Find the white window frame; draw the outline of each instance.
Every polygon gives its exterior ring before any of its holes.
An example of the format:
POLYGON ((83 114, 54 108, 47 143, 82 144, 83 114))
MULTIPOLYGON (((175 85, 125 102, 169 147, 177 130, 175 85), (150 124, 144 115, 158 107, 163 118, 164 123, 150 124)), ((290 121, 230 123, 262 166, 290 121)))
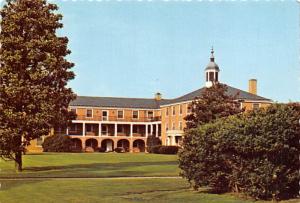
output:
POLYGON ((259 103, 252 103, 252 109, 254 110, 258 110, 260 108, 261 108, 261 104, 259 103), (258 105, 258 109, 256 109, 254 107, 255 104, 259 104, 258 105))
POLYGON ((175 122, 172 122, 172 130, 175 130, 175 122))
POLYGON ((92 108, 88 108, 87 110, 86 108, 86 115, 85 113, 86 118, 93 118, 93 110, 92 108), (91 110, 92 112, 91 117, 89 116, 87 116, 88 109, 89 110, 91 110))
POLYGON ((137 110, 132 110, 132 119, 138 120, 139 118, 139 111, 137 110), (137 112, 137 118, 134 118, 134 112, 137 112))
POLYGON ((106 125, 101 125, 101 135, 105 135, 104 136, 108 135, 108 126, 106 125), (105 128, 105 130, 102 129, 105 128))
POLYGON ((171 108, 172 112, 172 116, 175 116, 176 114, 176 108, 175 107, 177 106, 172 106, 172 110, 171 108))
POLYGON ((179 130, 183 130, 183 125, 182 121, 179 121, 179 130))
POLYGON ((101 113, 102 120, 104 121, 108 121, 109 119, 109 111, 107 110, 102 110, 101 113), (104 120, 103 117, 104 119, 103 112, 106 112, 107 114, 106 119, 104 120))
POLYGON ((125 114, 124 110, 117 110, 117 119, 124 119, 124 115, 125 117, 124 112, 125 114), (122 118, 119 118, 119 112, 122 112, 122 118))
POLYGON ((154 118, 154 111, 147 111, 147 116, 148 120, 150 120, 154 118), (149 117, 149 112, 152 112, 152 117, 149 117))

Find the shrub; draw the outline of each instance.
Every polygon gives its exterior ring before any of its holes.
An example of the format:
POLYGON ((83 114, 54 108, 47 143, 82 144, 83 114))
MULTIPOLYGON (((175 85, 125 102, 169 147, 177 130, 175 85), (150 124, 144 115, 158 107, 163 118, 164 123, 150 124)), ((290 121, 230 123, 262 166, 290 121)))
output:
POLYGON ((159 146, 157 145, 161 146, 161 141, 159 137, 156 137, 152 135, 150 137, 149 135, 146 142, 147 144, 147 151, 150 153, 155 153, 150 151, 152 151, 152 150, 151 148, 155 146, 159 146))
POLYGON ((300 165, 298 159, 299 149, 300 127, 298 121, 300 117, 300 104, 294 104, 285 105, 281 104, 274 104, 267 108, 243 114, 232 116, 186 131, 182 149, 179 154, 179 166, 182 170, 181 175, 189 180, 196 189, 202 186, 210 186, 214 192, 224 192, 228 191, 239 192, 243 192, 257 199, 282 199, 294 197, 298 195, 299 187, 299 175, 298 170, 300 165))
POLYGON ((150 147, 148 149, 149 154, 150 153, 159 154, 159 149, 163 146, 161 145, 158 145, 150 147))
POLYGON ((114 149, 115 152, 120 153, 124 153, 125 151, 126 150, 122 147, 118 147, 114 149))
POLYGON ((160 146, 159 150, 158 148, 158 153, 161 154, 177 154, 179 149, 179 147, 177 146, 160 146))
POLYGON ((42 145, 44 153, 45 152, 71 152, 72 142, 70 137, 62 135, 52 135, 54 136, 50 136, 45 139, 42 145))
POLYGON ((96 151, 101 152, 106 152, 106 149, 104 147, 100 147, 96 149, 98 150, 96 151))

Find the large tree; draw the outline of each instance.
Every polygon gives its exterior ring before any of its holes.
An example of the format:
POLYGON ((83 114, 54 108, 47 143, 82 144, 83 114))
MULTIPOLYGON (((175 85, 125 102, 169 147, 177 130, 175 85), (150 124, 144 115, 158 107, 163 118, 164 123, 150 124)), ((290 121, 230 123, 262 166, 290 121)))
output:
POLYGON ((227 116, 237 114, 242 112, 245 110, 240 108, 240 104, 237 100, 237 95, 230 95, 226 92, 228 87, 225 84, 217 83, 211 87, 205 89, 199 97, 195 98, 189 107, 191 109, 191 113, 186 116, 185 118, 187 126, 187 129, 195 128, 199 125, 205 124, 210 122, 218 118, 227 117, 227 116))
POLYGON ((67 82, 74 78, 74 74, 70 69, 75 65, 64 58, 71 52, 67 49, 68 38, 57 36, 57 29, 62 28, 63 24, 61 23, 62 15, 57 13, 58 7, 54 4, 47 3, 46 0, 9 0, 4 6, 1 11, 1 26, 0 41, 1 45, 0 54, 0 154, 1 158, 15 161, 17 170, 22 171, 22 153, 31 140, 38 138, 49 133, 50 129, 58 125, 65 125, 71 116, 68 110, 68 104, 75 96, 70 88, 67 87, 67 82))

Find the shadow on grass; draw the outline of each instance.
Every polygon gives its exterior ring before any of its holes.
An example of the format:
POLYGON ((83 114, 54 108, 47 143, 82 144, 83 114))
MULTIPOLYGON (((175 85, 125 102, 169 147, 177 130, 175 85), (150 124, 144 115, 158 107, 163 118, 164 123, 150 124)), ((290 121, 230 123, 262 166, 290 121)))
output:
POLYGON ((51 166, 31 167, 26 167, 25 166, 24 171, 33 172, 42 171, 61 170, 66 170, 70 169, 75 170, 85 170, 89 169, 94 170, 119 170, 123 168, 132 167, 149 166, 153 166, 157 165, 158 166, 167 165, 174 166, 172 165, 176 165, 179 163, 176 161, 167 161, 165 162, 132 162, 112 163, 101 163, 81 164, 62 165, 58 166, 51 166))
MULTIPOLYGON (((0 180, 1 186, 1 191, 9 190, 16 187, 21 187, 22 185, 31 184, 42 182, 45 181, 40 179, 38 180, 0 180)), ((1 199, 0 201, 1 203, 1 199)))

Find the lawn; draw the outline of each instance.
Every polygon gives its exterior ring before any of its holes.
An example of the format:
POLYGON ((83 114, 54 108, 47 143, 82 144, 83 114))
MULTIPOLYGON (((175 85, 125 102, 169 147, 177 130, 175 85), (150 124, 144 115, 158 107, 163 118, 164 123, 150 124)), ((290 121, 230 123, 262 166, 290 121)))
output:
MULTIPOLYGON (((74 153, 70 154, 62 153, 46 153, 42 154, 30 154, 24 156, 24 171, 21 173, 15 173, 13 162, 0 161, 0 203, 46 203, 50 202, 61 203, 118 202, 122 203, 137 202, 180 203, 184 202, 215 203, 250 203, 255 201, 242 198, 231 194, 224 194, 220 195, 208 193, 204 188, 199 192, 191 190, 187 181, 178 177, 179 169, 178 170, 177 156, 173 155, 140 154, 92 153, 74 153), (120 178, 108 178, 110 177, 122 177, 120 178)), ((290 200, 285 203, 294 203, 299 202, 299 200, 290 200)))
POLYGON ((139 153, 135 154, 129 153, 120 154, 114 153, 44 153, 40 154, 31 154, 23 156, 23 165, 24 171, 21 173, 16 173, 14 169, 14 162, 6 162, 0 159, 0 178, 9 177, 86 177, 108 177, 157 176, 178 176, 179 172, 177 159, 177 155, 163 155, 139 153))

